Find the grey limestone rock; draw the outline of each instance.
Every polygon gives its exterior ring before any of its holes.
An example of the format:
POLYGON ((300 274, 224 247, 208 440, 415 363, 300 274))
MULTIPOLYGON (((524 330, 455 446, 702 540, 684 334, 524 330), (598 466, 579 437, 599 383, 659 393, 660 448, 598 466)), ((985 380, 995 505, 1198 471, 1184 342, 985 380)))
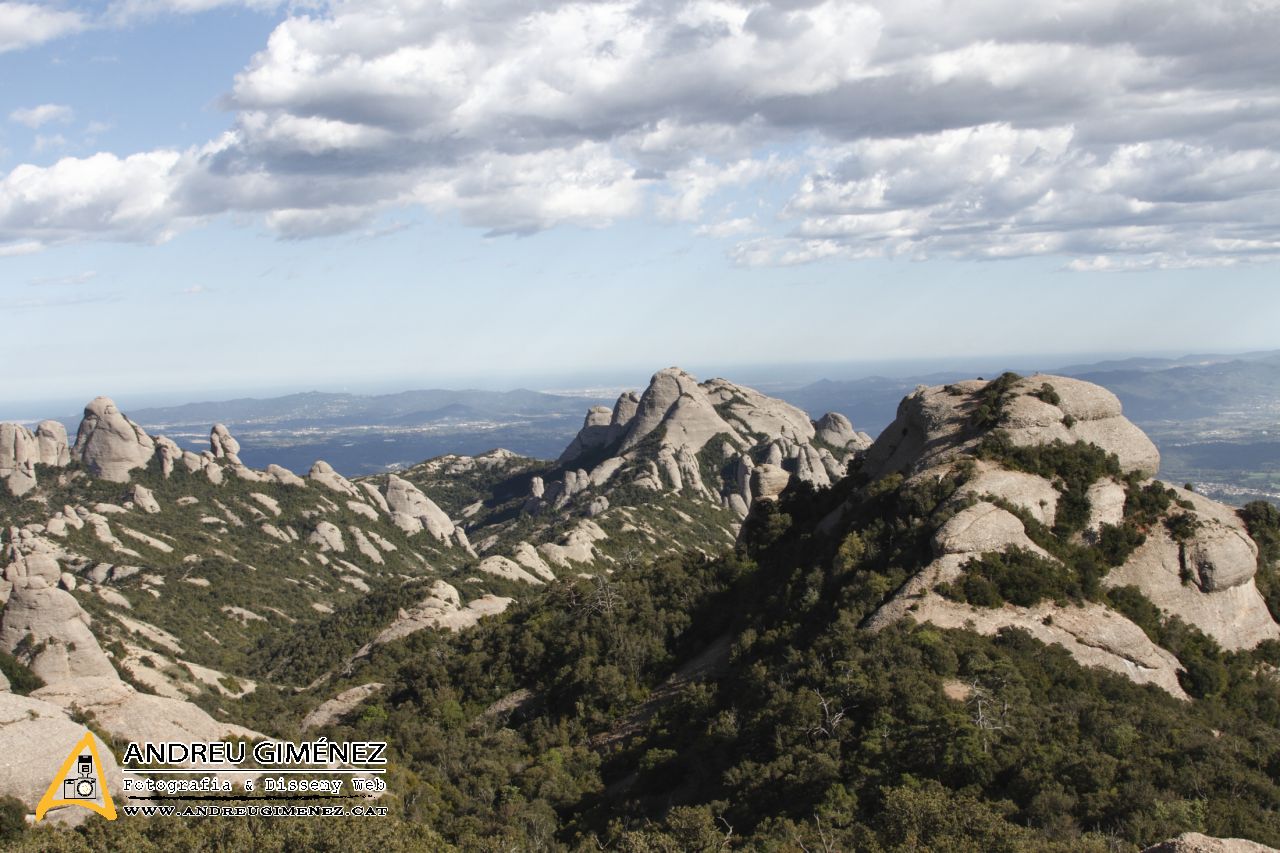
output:
POLYGON ((317 547, 323 552, 333 552, 344 553, 346 548, 341 531, 333 523, 321 520, 307 537, 307 542, 317 547))
POLYGON ((447 541, 454 535, 455 524, 445 512, 412 483, 393 474, 388 476, 384 494, 393 522, 411 536, 425 529, 438 540, 447 541))
POLYGON ((210 435, 210 449, 216 458, 228 458, 238 463, 238 456, 240 449, 240 444, 231 434, 226 426, 219 423, 212 427, 210 435))
MULTIPOLYGON (((73 721, 63 707, 32 697, 3 692, 0 696, 0 754, 5 757, 0 763, 0 796, 10 796, 22 801, 29 812, 34 812, 51 781, 56 775, 71 747, 82 739, 86 731, 83 724, 73 721)), ((93 734, 97 753, 108 790, 116 797, 122 796, 123 777, 111 749, 93 734)), ((56 820, 65 813, 66 823, 76 823, 92 815, 83 808, 67 807, 49 812, 48 819, 56 820)))
POLYGON ((0 480, 4 480, 11 494, 18 496, 24 495, 36 486, 36 477, 35 466, 39 459, 39 449, 37 441, 30 431, 20 425, 11 423, 1 423, 0 428, 0 480))
POLYGON ((1223 839, 1192 832, 1187 832, 1169 840, 1145 848, 1141 853, 1277 853, 1275 848, 1244 839, 1231 838, 1223 839))
POLYGON ((115 482, 127 482, 131 471, 146 465, 155 452, 155 442, 143 429, 123 415, 109 397, 97 397, 86 406, 71 455, 83 464, 93 476, 115 482))
POLYGON ((791 474, 778 466, 765 463, 754 468, 751 473, 751 479, 752 492, 754 500, 775 500, 785 489, 790 482, 791 474))
POLYGON ((314 463, 308 474, 309 479, 333 490, 357 499, 361 497, 360 491, 348 480, 336 472, 327 462, 321 460, 314 463))
POLYGON ((832 412, 826 414, 815 423, 817 438, 827 444, 839 448, 845 448, 855 450, 865 450, 871 442, 866 434, 856 431, 847 417, 841 414, 832 412))
POLYGON ((157 514, 161 511, 160 507, 151 490, 139 484, 134 484, 130 491, 130 498, 137 507, 147 514, 157 514))
POLYGON ((66 467, 70 462, 71 457, 67 431, 65 426, 61 422, 53 420, 45 420, 38 424, 34 435, 38 445, 38 463, 54 467, 66 467))
MULTIPOLYGON (((1015 445, 1035 445, 1060 440, 1068 444, 1083 440, 1117 455, 1124 470, 1151 476, 1159 469, 1159 455, 1153 443, 1135 426, 1122 416, 1119 401, 1111 392, 1090 383, 1061 376, 1037 375, 1019 380, 1013 385, 1002 427, 1015 445), (1047 382, 1060 397, 1056 406, 1029 395, 1047 382)), ((986 382, 968 381, 950 385, 919 388, 900 403, 896 419, 866 452, 864 470, 874 478, 896 472, 908 475, 960 457, 972 449, 987 432, 974 426, 974 414, 986 382)))
POLYGON ((0 648, 16 656, 47 684, 78 678, 103 676, 116 677, 115 671, 90 629, 90 618, 70 593, 57 587, 61 579, 61 569, 56 561, 44 555, 31 554, 10 565, 4 574, 13 587, 0 616, 0 648))

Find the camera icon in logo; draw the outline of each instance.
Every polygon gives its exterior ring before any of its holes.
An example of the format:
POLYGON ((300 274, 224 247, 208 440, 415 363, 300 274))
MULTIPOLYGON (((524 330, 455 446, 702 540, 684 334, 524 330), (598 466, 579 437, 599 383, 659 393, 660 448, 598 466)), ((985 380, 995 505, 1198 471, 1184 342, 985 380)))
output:
POLYGON ((94 800, 97 798, 97 780, 94 776, 92 756, 88 755, 81 755, 76 760, 76 777, 64 779, 63 784, 62 799, 94 800))

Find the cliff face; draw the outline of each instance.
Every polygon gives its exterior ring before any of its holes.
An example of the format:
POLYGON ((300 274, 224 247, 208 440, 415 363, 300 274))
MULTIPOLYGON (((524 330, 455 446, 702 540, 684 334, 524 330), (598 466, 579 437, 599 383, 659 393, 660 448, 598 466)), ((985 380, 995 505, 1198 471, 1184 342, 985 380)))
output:
POLYGON ((745 516, 752 502, 762 496, 753 473, 758 466, 772 466, 772 477, 765 476, 767 498, 775 495, 792 477, 822 488, 842 478, 851 456, 871 445, 870 436, 857 432, 844 416, 829 413, 817 422, 792 405, 720 378, 702 382, 675 366, 656 373, 640 396, 630 391, 621 396, 612 411, 600 406, 589 411, 581 431, 557 462, 566 469, 564 477, 539 496, 554 506, 591 487, 631 480, 650 490, 686 492, 732 509, 740 517, 745 516), (715 472, 720 476, 708 479, 705 472, 715 472))
POLYGON ((960 483, 945 507, 933 543, 933 560, 902 587, 868 621, 873 630, 904 618, 991 633, 1005 627, 1021 627, 1044 641, 1062 645, 1083 663, 1103 666, 1182 696, 1179 659, 1154 643, 1140 627, 1107 604, 1105 590, 1133 586, 1167 616, 1178 616, 1230 650, 1251 647, 1280 633, 1254 583, 1258 550, 1233 510, 1209 499, 1154 481, 1160 459, 1152 442, 1122 415, 1119 401, 1103 388, 1069 378, 1039 375, 919 389, 901 402, 896 420, 866 452, 862 473, 872 481, 896 475, 909 484, 956 478, 960 483), (1095 560, 1104 553, 1112 559, 1092 600, 1045 598, 1023 606, 1006 601, 978 601, 996 564, 1008 585, 1010 571, 1072 574, 1081 559, 1095 560), (1136 546, 1117 554, 1111 544, 1123 539, 1136 546), (1159 511, 1139 509, 1152 501, 1159 511), (994 564, 991 554, 1007 556, 994 564))

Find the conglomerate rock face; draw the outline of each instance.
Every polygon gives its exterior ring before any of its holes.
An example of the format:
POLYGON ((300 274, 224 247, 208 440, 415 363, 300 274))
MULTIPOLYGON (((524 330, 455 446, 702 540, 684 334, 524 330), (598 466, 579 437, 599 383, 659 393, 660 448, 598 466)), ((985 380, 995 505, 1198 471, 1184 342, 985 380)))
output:
MULTIPOLYGON (((1068 377, 1037 375, 1017 380, 1010 389, 1001 427, 1015 445, 1049 444, 1058 439, 1066 443, 1085 441, 1117 455, 1123 469, 1154 477, 1159 468, 1159 452, 1144 432, 1122 416, 1120 400, 1101 386, 1068 377), (1051 384, 1059 402, 1050 402, 1033 395, 1045 384, 1051 384)), ((896 419, 867 451, 865 469, 872 477, 897 472, 911 475, 964 455, 986 434, 974 421, 987 382, 972 380, 949 385, 919 388, 900 403, 896 419)))
POLYGON ((116 482, 127 482, 131 471, 146 465, 155 453, 155 442, 143 429, 123 415, 109 397, 97 397, 86 406, 71 455, 94 476, 116 482))
POLYGON ((612 410, 597 406, 588 412, 582 429, 557 462, 566 469, 561 479, 548 484, 539 479, 530 509, 564 506, 574 496, 617 480, 631 480, 649 490, 684 492, 730 508, 743 518, 754 500, 774 498, 793 478, 822 487, 843 477, 848 461, 871 444, 869 437, 856 431, 845 416, 829 413, 815 423, 797 407, 723 379, 699 380, 676 366, 657 372, 641 395, 630 392, 621 395, 612 410), (721 471, 721 482, 707 481, 705 471, 721 471), (757 466, 770 466, 763 474, 752 476, 757 466))
POLYGON ((1142 853, 1277 853, 1277 849, 1248 840, 1235 838, 1221 839, 1193 832, 1188 832, 1170 840, 1162 842, 1144 849, 1142 853))
MULTIPOLYGON (((1151 440, 1123 416, 1117 398, 1103 388, 1065 377, 1038 375, 993 383, 975 381, 918 389, 902 401, 896 419, 864 454, 862 472, 869 481, 897 474, 909 484, 937 482, 965 473, 947 504, 949 518, 933 535, 934 558, 871 616, 866 625, 874 630, 904 618, 992 633, 1007 627, 1023 628, 1044 641, 1061 644, 1083 663, 1104 666, 1142 683, 1153 683, 1178 696, 1185 696, 1178 678, 1181 662, 1125 617, 1100 603, 979 606, 941 594, 987 554, 1029 553, 1051 565, 1059 561, 1030 539, 1023 517, 1051 529, 1061 511, 1064 482, 1011 468, 981 450, 997 428, 1002 444, 1014 448, 1091 444, 1118 459, 1119 476, 1103 475, 1087 486, 1088 522, 1071 539, 1081 543, 1096 542, 1106 527, 1123 525, 1128 490, 1151 485, 1160 459, 1151 440)), ((1234 510, 1191 492, 1159 484, 1169 504, 1167 523, 1150 524, 1141 533, 1145 540, 1102 580, 1103 587, 1135 587, 1167 616, 1178 616, 1231 650, 1251 647, 1280 633, 1254 583, 1258 550, 1234 510)))

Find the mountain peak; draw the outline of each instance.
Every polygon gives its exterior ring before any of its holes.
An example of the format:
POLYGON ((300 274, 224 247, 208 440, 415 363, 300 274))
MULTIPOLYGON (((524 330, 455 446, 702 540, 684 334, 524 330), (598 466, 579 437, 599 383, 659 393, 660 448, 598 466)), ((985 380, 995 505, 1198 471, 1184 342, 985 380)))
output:
POLYGON ((653 490, 685 491, 715 501, 744 517, 754 497, 753 483, 767 482, 769 497, 777 494, 791 476, 823 487, 842 477, 849 458, 870 444, 870 437, 856 432, 844 416, 829 414, 816 424, 798 407, 719 377, 702 382, 679 366, 656 371, 643 393, 627 392, 620 396, 612 411, 598 406, 587 412, 582 429, 557 461, 567 469, 562 483, 551 483, 532 506, 562 506, 576 494, 594 489, 609 492, 611 482, 631 482, 653 490), (759 464, 771 464, 778 470, 767 478, 753 478, 751 471, 759 464), (704 474, 713 471, 719 475, 708 482, 704 474))
POLYGON ((972 380, 918 389, 901 401, 896 418, 867 451, 865 471, 873 477, 897 471, 908 475, 972 451, 993 429, 1002 429, 1015 446, 1084 441, 1116 454, 1123 469, 1154 477, 1159 467, 1159 451, 1140 429, 1123 417, 1119 399, 1104 388, 1081 380, 1045 374, 1024 377, 1008 374, 992 381, 972 380))
POLYGON ((1280 633, 1253 581, 1258 550, 1233 510, 1199 495, 1154 481, 1160 455, 1145 434, 1123 416, 1117 397, 1092 383, 1058 376, 1005 374, 997 379, 919 388, 902 400, 897 418, 865 453, 860 473, 868 485, 822 524, 831 530, 859 511, 863 497, 898 476, 901 487, 945 495, 932 513, 932 559, 887 598, 867 623, 877 629, 904 618, 991 633, 1013 626, 1070 651, 1082 664, 1102 666, 1185 697, 1178 673, 1183 664, 1114 606, 1106 591, 1130 586, 1166 615, 1179 617, 1230 650, 1249 648, 1280 633))

